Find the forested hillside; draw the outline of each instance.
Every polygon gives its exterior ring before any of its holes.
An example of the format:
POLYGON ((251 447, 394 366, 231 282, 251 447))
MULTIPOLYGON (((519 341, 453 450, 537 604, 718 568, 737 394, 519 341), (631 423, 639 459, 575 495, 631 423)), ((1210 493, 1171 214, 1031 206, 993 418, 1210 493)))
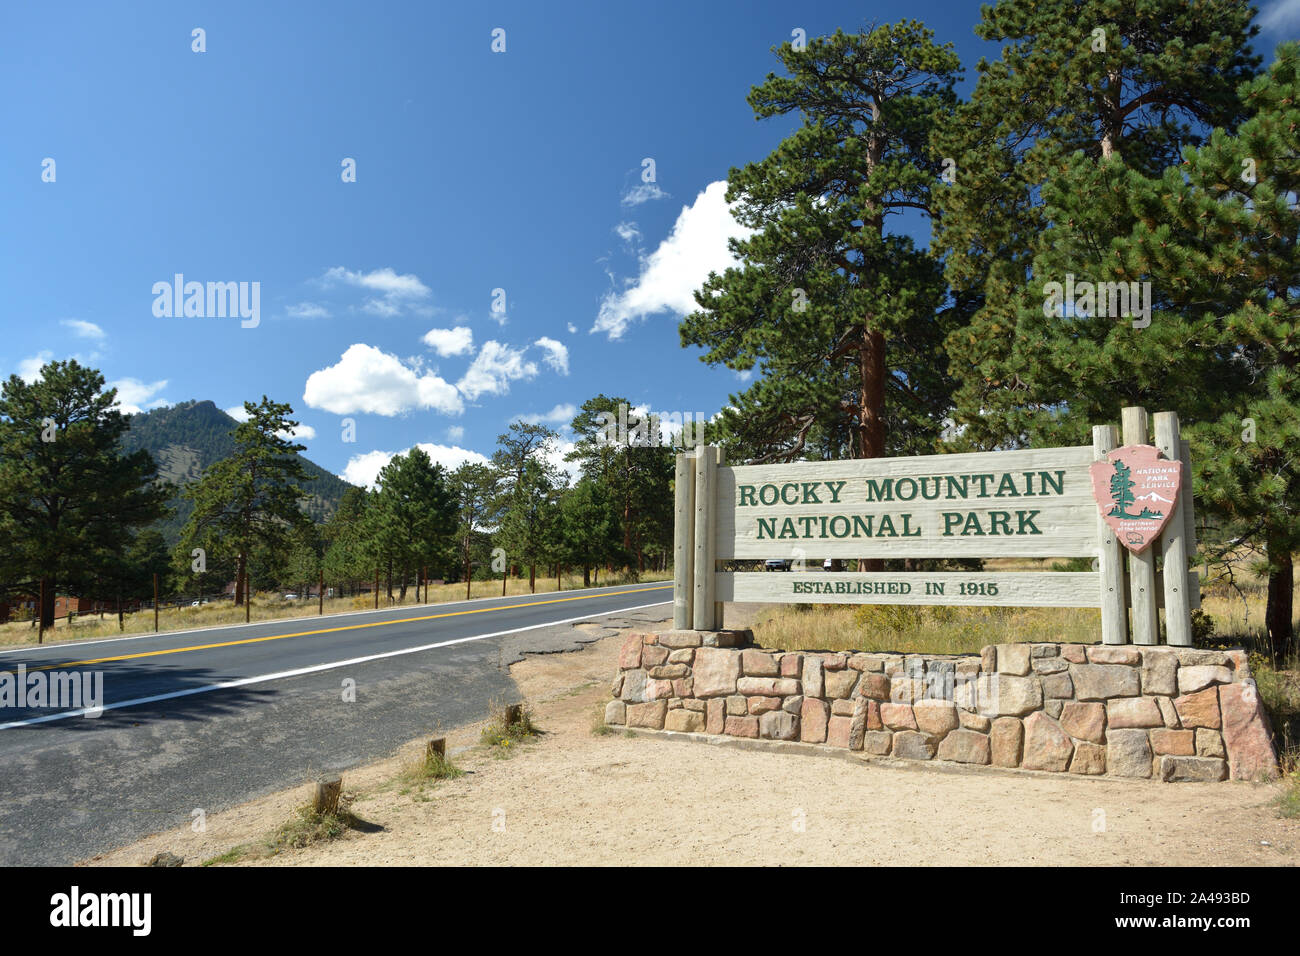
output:
MULTIPOLYGON (((130 416, 130 428, 122 442, 127 452, 143 449, 149 451, 157 461, 160 476, 178 485, 186 484, 196 479, 207 466, 234 453, 234 444, 231 432, 238 422, 211 401, 190 401, 130 416)), ((313 479, 306 487, 311 494, 305 505, 306 512, 314 521, 323 522, 334 514, 348 483, 305 458, 298 456, 313 479)), ((176 512, 158 525, 170 546, 174 546, 193 506, 177 494, 169 502, 176 512)))

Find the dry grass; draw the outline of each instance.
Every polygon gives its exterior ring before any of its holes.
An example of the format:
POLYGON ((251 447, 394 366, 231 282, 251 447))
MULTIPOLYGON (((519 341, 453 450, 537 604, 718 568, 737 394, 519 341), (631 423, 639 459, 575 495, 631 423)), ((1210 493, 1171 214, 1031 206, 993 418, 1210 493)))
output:
MULTIPOLYGON (((124 629, 119 630, 116 614, 76 616, 70 625, 66 618, 57 619, 54 629, 45 631, 44 640, 49 643, 153 632, 153 613, 151 609, 125 615, 124 629)), ((246 610, 226 601, 215 602, 197 607, 162 607, 159 612, 159 628, 161 632, 202 628, 244 623, 246 610)), ((250 618, 254 622, 318 616, 318 600, 286 601, 274 594, 258 594, 253 597, 250 618)), ((0 626, 0 647, 36 644, 36 631, 29 622, 11 622, 0 626)), ((372 594, 359 597, 335 598, 324 601, 325 615, 373 609, 374 601, 372 594)), ((623 574, 602 575, 599 587, 670 580, 672 572, 643 572, 638 576, 623 574)), ((466 600, 464 582, 429 587, 429 604, 466 600)), ((471 593, 473 598, 501 597, 501 580, 492 581, 474 581, 471 593)), ((408 590, 406 601, 389 602, 381 591, 379 608, 424 606, 422 589, 418 597, 414 586, 408 590)), ((506 590, 508 597, 530 594, 528 578, 509 578, 506 590)), ((535 593, 555 593, 555 579, 538 576, 535 593)), ((581 574, 562 576, 563 590, 575 590, 583 587, 581 574)))

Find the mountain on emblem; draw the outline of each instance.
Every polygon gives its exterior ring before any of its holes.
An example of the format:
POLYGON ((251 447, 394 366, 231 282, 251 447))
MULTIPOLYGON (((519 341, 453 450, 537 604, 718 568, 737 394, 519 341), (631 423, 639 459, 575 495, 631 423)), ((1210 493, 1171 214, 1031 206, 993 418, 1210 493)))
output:
POLYGON ((1094 495, 1102 517, 1115 532, 1119 540, 1132 552, 1141 553, 1159 536, 1175 510, 1182 477, 1182 462, 1165 459, 1153 445, 1132 445, 1116 449, 1090 467, 1094 495))

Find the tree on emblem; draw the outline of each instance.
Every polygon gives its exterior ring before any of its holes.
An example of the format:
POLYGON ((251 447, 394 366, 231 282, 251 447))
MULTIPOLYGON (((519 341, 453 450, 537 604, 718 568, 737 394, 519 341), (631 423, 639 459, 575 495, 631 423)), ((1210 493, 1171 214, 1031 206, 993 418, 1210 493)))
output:
POLYGON ((1128 506, 1135 503, 1135 497, 1133 493, 1134 482, 1131 478, 1131 469, 1121 460, 1117 460, 1113 463, 1115 471, 1110 483, 1110 492, 1115 505, 1108 514, 1115 517, 1129 519, 1138 517, 1127 513, 1128 506))

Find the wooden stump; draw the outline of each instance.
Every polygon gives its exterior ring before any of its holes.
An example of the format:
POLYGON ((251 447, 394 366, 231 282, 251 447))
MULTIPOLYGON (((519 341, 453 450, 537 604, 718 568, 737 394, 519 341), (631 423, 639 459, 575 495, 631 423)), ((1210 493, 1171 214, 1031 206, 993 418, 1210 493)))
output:
POLYGON ((342 783, 341 776, 336 776, 320 778, 317 782, 313 802, 313 811, 320 815, 332 815, 337 813, 341 792, 342 783))
POLYGON ((515 703, 507 706, 504 711, 505 725, 507 729, 516 725, 522 722, 522 711, 523 705, 520 703, 515 703))
POLYGON ((427 746, 426 759, 431 760, 435 758, 445 758, 446 754, 446 738, 437 738, 429 741, 427 746))

